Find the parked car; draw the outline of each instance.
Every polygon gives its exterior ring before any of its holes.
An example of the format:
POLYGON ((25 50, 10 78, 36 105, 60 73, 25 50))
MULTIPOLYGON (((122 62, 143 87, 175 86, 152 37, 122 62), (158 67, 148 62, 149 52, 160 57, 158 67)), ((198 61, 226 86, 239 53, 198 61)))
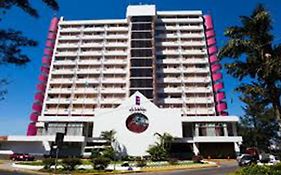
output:
POLYGON ((34 156, 31 155, 26 153, 12 153, 14 154, 10 155, 10 159, 14 161, 33 161, 35 159, 34 156))
POLYGON ((278 163, 280 163, 280 159, 279 161, 278 158, 276 156, 272 155, 268 155, 268 157, 267 161, 260 161, 259 160, 258 165, 274 165, 278 163))
POLYGON ((247 166, 253 164, 257 164, 257 160, 258 161, 256 157, 257 156, 255 156, 248 154, 243 154, 237 158, 238 164, 240 166, 247 166))
POLYGON ((272 155, 268 156, 270 157, 270 163, 275 164, 280 163, 280 161, 276 156, 272 155))

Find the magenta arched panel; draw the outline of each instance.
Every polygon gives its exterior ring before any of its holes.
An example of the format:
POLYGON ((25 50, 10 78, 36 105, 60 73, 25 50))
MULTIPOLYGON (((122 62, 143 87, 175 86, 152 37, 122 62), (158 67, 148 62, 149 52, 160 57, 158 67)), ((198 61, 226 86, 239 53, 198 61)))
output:
POLYGON ((37 129, 35 123, 30 123, 28 126, 27 132, 27 136, 33 136, 37 134, 37 129))
POLYGON ((49 48, 53 48, 55 43, 51 40, 47 40, 46 43, 46 45, 45 46, 49 48))
POLYGON ((212 46, 208 48, 208 52, 210 55, 216 53, 217 51, 217 47, 216 46, 212 46))
POLYGON ((219 113, 222 112, 227 109, 227 104, 225 103, 221 103, 217 104, 216 108, 219 113))
POLYGON ((214 37, 215 35, 214 31, 212 30, 208 31, 205 32, 207 38, 214 37))
POLYGON ((216 44, 216 41, 214 37, 212 38, 207 39, 207 45, 210 46, 216 44))
POLYGON ((219 102, 225 99, 225 93, 224 92, 220 92, 215 95, 217 103, 218 102, 219 102))
POLYGON ((35 94, 34 99, 37 101, 43 102, 44 98, 44 97, 43 93, 39 92, 35 94))
POLYGON ((211 64, 217 62, 218 60, 217 56, 216 55, 212 55, 211 57, 210 55, 210 62, 211 64))
POLYGON ((44 51, 44 55, 51 56, 52 56, 53 50, 51 50, 47 48, 45 48, 44 51))
POLYGON ((212 77, 213 81, 217 81, 222 79, 222 74, 220 73, 215 73, 211 75, 213 76, 212 77))
POLYGON ((36 113, 32 113, 30 116, 30 120, 34 122, 37 122, 38 120, 38 114, 36 113))
POLYGON ((51 61, 51 59, 46 57, 43 57, 42 59, 42 63, 48 65, 50 65, 51 61))
POLYGON ((29 124, 27 131, 27 135, 36 135, 37 131, 37 129, 35 125, 35 123, 38 119, 38 115, 41 114, 42 109, 42 105, 44 98, 44 94, 43 94, 46 88, 46 83, 48 79, 49 69, 48 67, 51 63, 53 52, 53 50, 56 38, 56 34, 58 26, 58 22, 59 22, 58 18, 54 17, 51 21, 49 28, 49 33, 48 31, 47 39, 44 51, 44 55, 46 55, 42 58, 42 62, 43 66, 41 68, 41 73, 39 77, 40 84, 37 84, 36 88, 39 92, 36 93, 34 99, 35 97, 35 102, 32 106, 32 110, 33 110, 32 114, 30 116, 30 120, 33 122, 29 124))
POLYGON ((214 73, 220 70, 221 69, 221 65, 219 63, 211 65, 211 69, 212 73, 214 73))
POLYGON ((219 82, 213 85, 213 87, 214 91, 217 92, 224 88, 223 83, 221 82, 219 82))
POLYGON ((50 40, 55 40, 56 38, 56 33, 53 33, 49 32, 47 38, 50 40))
POLYGON ((205 22, 205 26, 207 30, 210 29, 214 28, 213 27, 212 17, 209 15, 204 15, 205 22))
POLYGON ((36 112, 41 113, 42 107, 42 105, 38 103, 34 103, 32 106, 32 109, 36 112))
POLYGON ((42 67, 40 68, 42 73, 48 74, 49 72, 49 68, 44 66, 40 66, 42 67))
POLYGON ((37 84, 36 89, 39 91, 43 91, 41 92, 45 91, 46 85, 47 84, 41 83, 39 84, 37 84))
POLYGON ((57 30, 57 26, 59 21, 58 18, 54 17, 51 21, 49 28, 49 31, 54 32, 57 30))
POLYGON ((48 77, 44 75, 41 74, 38 79, 43 82, 46 82, 48 77))

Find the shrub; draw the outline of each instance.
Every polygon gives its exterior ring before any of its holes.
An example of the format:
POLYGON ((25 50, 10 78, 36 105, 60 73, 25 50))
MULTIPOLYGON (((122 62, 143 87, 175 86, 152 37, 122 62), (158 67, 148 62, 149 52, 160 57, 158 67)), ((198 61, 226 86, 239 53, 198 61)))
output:
POLYGON ((44 158, 42 162, 44 166, 44 169, 50 169, 52 165, 55 165, 55 158, 46 158, 45 160, 44 158))
POLYGON ((270 168, 267 166, 252 165, 250 166, 242 168, 239 172, 238 170, 238 174, 240 175, 273 175, 271 171, 270 173, 270 168))
POLYGON ((201 158, 203 157, 199 155, 195 155, 192 157, 192 161, 195 163, 202 163, 203 158, 201 158))
POLYGON ((108 166, 111 161, 109 158, 104 157, 100 156, 100 157, 95 158, 92 160, 94 169, 97 170, 103 170, 108 166))
POLYGON ((177 165, 178 164, 178 160, 174 158, 172 158, 168 160, 168 163, 171 165, 177 165))
POLYGON ((65 158, 67 159, 63 159, 62 162, 64 169, 68 170, 72 170, 70 171, 74 170, 76 165, 81 165, 82 163, 81 159, 77 158, 65 158))
POLYGON ((271 167, 271 172, 273 172, 273 175, 280 175, 281 173, 281 163, 279 163, 271 167))
POLYGON ((91 159, 101 156, 101 150, 99 149, 93 149, 91 152, 91 156, 90 157, 91 159))
POLYGON ((150 154, 152 162, 153 161, 158 161, 167 160, 168 154, 165 148, 160 145, 157 144, 157 145, 150 146, 148 150, 146 151, 150 154))
POLYGON ((146 166, 146 161, 142 159, 143 160, 138 160, 136 164, 137 167, 142 167, 146 166))
POLYGON ((240 170, 236 172, 236 175, 281 175, 281 163, 278 164, 270 166, 251 165, 251 166, 241 168, 240 170))
POLYGON ((105 148, 102 152, 102 156, 111 159, 109 160, 114 160, 115 159, 115 155, 116 153, 112 147, 109 147, 105 148))

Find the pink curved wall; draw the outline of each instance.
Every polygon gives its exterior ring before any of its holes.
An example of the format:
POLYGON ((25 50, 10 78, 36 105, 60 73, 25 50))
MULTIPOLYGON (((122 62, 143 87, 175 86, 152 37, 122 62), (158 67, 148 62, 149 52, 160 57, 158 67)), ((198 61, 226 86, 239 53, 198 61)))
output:
POLYGON ((218 92, 224 88, 224 86, 222 82, 219 82, 213 85, 214 92, 218 92))
POLYGON ((216 72, 220 70, 221 69, 221 65, 219 64, 215 64, 211 65, 211 72, 216 72))
POLYGON ((207 42, 207 47, 209 58, 211 74, 213 85, 214 97, 216 105, 216 115, 224 116, 228 116, 227 109, 227 105, 225 101, 225 94, 223 89, 224 87, 222 81, 222 75, 220 72, 221 68, 222 68, 216 55, 218 50, 217 51, 215 36, 214 28, 212 18, 210 15, 205 15, 204 18, 205 31, 205 35, 207 42))
POLYGON ((28 126, 27 131, 27 135, 30 136, 36 135, 37 133, 36 123, 38 119, 38 116, 41 114, 43 101, 44 99, 44 94, 48 78, 49 70, 53 53, 54 43, 56 39, 58 22, 59 22, 58 18, 54 17, 51 21, 44 51, 44 55, 45 55, 42 59, 42 65, 40 69, 41 70, 41 74, 39 76, 39 82, 36 87, 37 91, 39 91, 35 94, 34 98, 34 102, 32 106, 32 112, 30 116, 30 123, 28 126))

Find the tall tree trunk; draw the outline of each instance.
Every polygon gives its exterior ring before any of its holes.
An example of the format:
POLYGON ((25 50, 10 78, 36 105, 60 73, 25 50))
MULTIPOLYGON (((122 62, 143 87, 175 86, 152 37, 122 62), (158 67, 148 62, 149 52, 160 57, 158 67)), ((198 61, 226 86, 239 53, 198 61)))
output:
POLYGON ((281 108, 279 104, 277 104, 275 103, 277 102, 273 103, 273 107, 276 119, 279 121, 277 122, 281 122, 280 119, 281 108))
POLYGON ((268 81, 266 82, 268 86, 270 99, 268 100, 270 100, 274 111, 275 117, 280 124, 281 107, 280 102, 280 93, 278 87, 276 87, 275 83, 271 81, 268 81))

